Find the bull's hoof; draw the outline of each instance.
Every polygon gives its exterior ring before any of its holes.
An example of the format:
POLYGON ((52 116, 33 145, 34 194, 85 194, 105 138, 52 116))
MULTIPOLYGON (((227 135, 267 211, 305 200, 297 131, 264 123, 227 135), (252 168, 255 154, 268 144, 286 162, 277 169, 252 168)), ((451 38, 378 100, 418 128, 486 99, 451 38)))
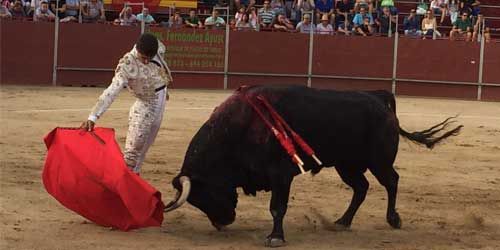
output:
POLYGON ((398 213, 396 211, 395 213, 387 216, 387 221, 392 227, 396 229, 400 229, 402 225, 402 222, 398 213))
POLYGON ((346 225, 336 222, 332 225, 332 230, 335 231, 349 231, 351 230, 350 225, 346 225))
POLYGON ((280 238, 268 237, 265 242, 265 246, 267 247, 271 247, 271 248, 284 246, 286 245, 286 241, 285 243, 284 239, 280 238))

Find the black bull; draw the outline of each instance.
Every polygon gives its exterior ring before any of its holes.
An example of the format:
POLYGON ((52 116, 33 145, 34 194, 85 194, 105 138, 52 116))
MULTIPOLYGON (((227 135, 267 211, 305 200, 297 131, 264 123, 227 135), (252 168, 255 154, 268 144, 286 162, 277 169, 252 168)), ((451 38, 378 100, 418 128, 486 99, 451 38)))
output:
POLYGON ((442 131, 450 123, 449 119, 424 131, 409 133, 400 128, 396 113, 395 99, 391 93, 384 91, 343 92, 302 87, 270 87, 258 86, 239 89, 215 110, 207 122, 206 121, 193 138, 188 148, 180 174, 173 181, 173 185, 178 191, 178 197, 166 207, 166 212, 175 209, 187 201, 204 212, 215 228, 219 229, 234 222, 237 202, 236 187, 241 187, 246 195, 255 195, 258 190, 272 191, 270 210, 274 224, 271 234, 267 237, 266 246, 281 246, 284 242, 283 219, 287 209, 290 188, 293 178, 300 173, 299 168, 292 161, 264 123, 248 103, 247 98, 263 95, 293 129, 316 151, 316 155, 322 160, 324 166, 320 166, 307 155, 299 153, 305 164, 304 169, 316 174, 324 167, 334 166, 343 181, 353 189, 354 193, 347 211, 335 223, 338 228, 349 228, 357 210, 365 198, 369 185, 364 173, 368 169, 385 188, 388 194, 387 222, 394 228, 401 228, 401 221, 395 207, 399 176, 393 166, 398 149, 399 135, 431 148, 437 143, 446 137, 457 134, 462 126, 457 127, 439 136, 435 136, 437 132, 442 131))

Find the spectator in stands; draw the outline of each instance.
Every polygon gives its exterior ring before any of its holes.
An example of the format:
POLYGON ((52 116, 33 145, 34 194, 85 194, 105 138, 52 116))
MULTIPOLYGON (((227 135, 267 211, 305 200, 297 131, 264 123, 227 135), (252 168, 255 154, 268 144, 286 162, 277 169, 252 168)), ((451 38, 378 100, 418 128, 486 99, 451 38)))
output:
POLYGON ((237 13, 235 14, 235 18, 237 22, 240 21, 243 15, 246 14, 246 9, 244 5, 242 5, 239 9, 237 13))
POLYGON ((348 20, 346 21, 341 23, 338 27, 338 32, 345 35, 351 35, 351 31, 353 30, 352 22, 349 22, 348 20))
POLYGON ((293 7, 295 15, 291 19, 298 23, 299 22, 300 22, 304 12, 313 12, 315 9, 315 4, 314 0, 294 0, 293 7))
POLYGON ((397 17, 396 16, 392 16, 389 7, 383 7, 381 15, 377 17, 376 22, 379 27, 379 32, 384 35, 387 35, 389 32, 393 33, 396 29, 396 21, 397 17))
POLYGON ((248 6, 248 10, 249 9, 255 5, 256 1, 254 0, 234 0, 235 7, 239 10, 241 7, 248 6))
POLYGON ((273 28, 278 31, 283 31, 287 32, 292 30, 294 29, 294 25, 286 18, 284 14, 279 14, 276 19, 275 23, 273 24, 273 28))
POLYGON ((187 27, 200 28, 204 27, 203 26, 202 22, 201 22, 196 14, 196 11, 193 9, 189 11, 189 16, 190 17, 186 18, 185 23, 187 27))
POLYGON ((468 16, 467 12, 463 12, 460 19, 459 19, 453 24, 453 28, 450 32, 450 40, 454 40, 458 37, 461 36, 465 36, 465 41, 470 41, 472 37, 472 32, 473 28, 472 23, 468 16))
MULTIPOLYGON (((394 0, 381 0, 380 3, 380 7, 383 11, 384 6, 385 7, 389 8, 391 14, 393 15, 397 15, 397 10, 394 3, 394 0)), ((379 14, 381 14, 380 12, 379 14)))
POLYGON ((432 11, 431 10, 427 10, 426 14, 423 20, 422 21, 422 26, 421 24, 422 30, 423 39, 425 39, 428 37, 433 37, 435 32, 437 37, 438 36, 440 37, 441 36, 438 30, 437 29, 437 22, 435 17, 434 16, 432 11))
POLYGON ((332 35, 334 32, 333 26, 331 25, 327 14, 324 14, 321 18, 321 23, 317 25, 316 30, 317 33, 320 34, 328 34, 332 35))
POLYGON ((249 21, 249 17, 248 14, 244 13, 241 17, 239 21, 236 22, 236 30, 242 31, 245 30, 251 30, 256 28, 252 26, 249 21))
POLYGON ((452 24, 456 22, 459 12, 459 1, 457 0, 450 0, 448 6, 448 10, 450 17, 451 22, 452 24))
POLYGON ((270 5, 271 8, 274 12, 276 18, 279 14, 283 14, 285 18, 286 17, 285 4, 283 0, 271 0, 270 5))
POLYGON ((404 30, 404 34, 408 36, 414 36, 419 37, 423 34, 420 28, 420 23, 421 23, 417 15, 416 14, 416 10, 411 8, 410 15, 404 18, 403 24, 404 30))
POLYGON ((440 21, 440 23, 441 25, 444 21, 445 16, 447 15, 448 5, 448 0, 432 0, 430 6, 435 15, 439 15, 441 16, 440 21))
POLYGON ((358 35, 367 36, 371 36, 373 33, 373 28, 371 23, 369 17, 364 17, 363 22, 363 24, 358 26, 355 26, 354 34, 358 35))
POLYGON ((27 16, 26 12, 22 3, 21 0, 16 0, 14 3, 13 7, 10 9, 10 13, 11 13, 13 18, 23 18, 27 16))
POLYGON ((364 19, 367 18, 369 19, 370 23, 370 25, 373 25, 374 22, 371 14, 366 12, 366 8, 365 7, 361 7, 359 10, 359 13, 354 16, 353 20, 353 24, 355 29, 360 26, 364 24, 364 19))
POLYGON ((168 27, 173 28, 180 28, 182 27, 184 23, 183 19, 178 11, 176 11, 173 16, 170 16, 168 20, 168 27))
POLYGON ((65 15, 66 9, 66 1, 64 0, 50 0, 50 3, 49 8, 51 12, 56 13, 60 20, 66 17, 66 13, 65 15), (59 5, 56 6, 57 2, 59 5))
MULTIPOLYGON (((473 37, 473 41, 480 41, 478 36, 481 34, 483 34, 483 22, 484 18, 483 15, 479 14, 474 26, 473 37)), ((483 36, 486 42, 489 42, 491 39, 490 32, 490 28, 488 27, 484 27, 484 34, 483 36)))
POLYGON ((470 16, 476 16, 479 14, 480 10, 480 2, 477 0, 460 0, 460 12, 466 12, 470 14, 472 15, 470 16))
POLYGON ((10 19, 12 18, 12 14, 10 13, 9 9, 6 5, 2 4, 0 6, 0 18, 3 19, 10 19))
POLYGON ((136 15, 133 14, 133 11, 131 7, 126 5, 122 10, 119 15, 119 17, 122 26, 129 26, 133 25, 137 22, 137 18, 136 15))
POLYGON ((66 16, 65 18, 60 21, 62 22, 75 21, 79 20, 79 14, 80 4, 80 0, 65 0, 66 2, 66 13, 65 11, 66 16))
POLYGON ((55 20, 55 16, 49 9, 49 5, 47 1, 45 0, 44 0, 40 2, 40 6, 35 12, 33 17, 35 22, 44 21, 51 21, 55 20))
POLYGON ((90 2, 82 2, 81 5, 81 9, 82 17, 84 22, 92 22, 90 23, 101 21, 106 21, 104 7, 102 1, 94 0, 90 0, 90 2))
POLYGON ((311 20, 311 16, 308 14, 304 14, 303 19, 302 21, 297 24, 296 29, 298 31, 301 33, 305 33, 314 32, 315 28, 315 26, 312 22, 311 20))
POLYGON ((355 12, 360 12, 361 8, 365 8, 365 11, 366 9, 369 14, 373 13, 373 1, 371 0, 356 0, 354 8, 355 12))
POLYGON ((205 19, 205 24, 204 22, 205 27, 210 28, 217 28, 224 27, 226 24, 223 18, 219 17, 218 15, 218 11, 214 9, 211 16, 205 19))
POLYGON ((323 15, 327 15, 328 19, 334 21, 335 19, 335 15, 334 10, 335 12, 334 4, 333 0, 317 0, 315 3, 316 8, 315 6, 316 21, 322 20, 320 21, 323 22, 322 17, 323 15))
POLYGON ((29 15, 27 16, 33 16, 36 10, 41 6, 41 1, 43 0, 31 0, 30 4, 28 5, 30 5, 30 9, 29 9, 27 14, 29 15))
POLYGON ((256 29, 257 29, 258 20, 259 20, 256 9, 253 6, 249 8, 251 10, 248 12, 248 16, 249 20, 248 21, 253 28, 256 29))
POLYGON ((259 25, 261 29, 270 29, 274 20, 275 12, 271 9, 269 0, 265 0, 263 6, 258 12, 259 21, 259 25))
POLYGON ((144 19, 145 24, 155 24, 156 22, 152 16, 151 14, 150 16, 149 9, 147 8, 143 8, 142 13, 138 14, 136 17, 136 18, 138 22, 142 22, 144 19))
POLYGON ((354 14, 354 4, 353 0, 342 0, 336 3, 336 24, 338 27, 339 25, 347 20, 348 22, 352 22, 352 21, 354 14))

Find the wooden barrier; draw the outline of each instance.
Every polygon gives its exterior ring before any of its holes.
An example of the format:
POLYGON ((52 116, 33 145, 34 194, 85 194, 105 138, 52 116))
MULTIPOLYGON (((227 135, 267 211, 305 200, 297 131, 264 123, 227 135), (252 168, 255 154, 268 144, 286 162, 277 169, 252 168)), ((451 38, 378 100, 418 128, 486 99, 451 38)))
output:
MULTIPOLYGON (((380 37, 358 37, 314 35, 311 76, 308 69, 310 40, 307 34, 268 32, 230 32, 229 38, 227 74, 224 67, 225 45, 225 32, 187 29, 173 30, 156 28, 151 31, 167 43, 167 60, 174 73, 174 88, 201 88, 222 89, 225 85, 229 88, 236 88, 242 84, 284 84, 307 85, 309 78, 312 87, 347 90, 345 89, 392 89, 394 38, 380 37)), ((489 43, 485 45, 483 80, 484 85, 478 92, 480 44, 442 40, 423 40, 399 38, 398 43, 396 94, 405 95, 476 99, 479 92, 484 100, 500 101, 500 87, 493 84, 500 84, 500 43, 489 43)), ((131 49, 140 32, 139 27, 126 27, 103 25, 69 23, 60 25, 58 59, 57 85, 109 85, 117 61, 124 53, 131 49)), ((54 24, 0 20, 1 40, 1 84, 33 84, 52 85, 54 35, 54 24)))

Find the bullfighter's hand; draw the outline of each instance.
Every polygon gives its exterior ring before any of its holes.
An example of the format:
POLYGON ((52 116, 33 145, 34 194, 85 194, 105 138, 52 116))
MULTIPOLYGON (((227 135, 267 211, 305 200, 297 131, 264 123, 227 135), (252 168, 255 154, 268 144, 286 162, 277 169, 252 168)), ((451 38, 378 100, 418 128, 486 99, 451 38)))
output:
POLYGON ((80 128, 85 130, 88 131, 93 131, 94 129, 95 123, 93 121, 89 120, 86 120, 88 121, 84 121, 81 125, 80 128))

